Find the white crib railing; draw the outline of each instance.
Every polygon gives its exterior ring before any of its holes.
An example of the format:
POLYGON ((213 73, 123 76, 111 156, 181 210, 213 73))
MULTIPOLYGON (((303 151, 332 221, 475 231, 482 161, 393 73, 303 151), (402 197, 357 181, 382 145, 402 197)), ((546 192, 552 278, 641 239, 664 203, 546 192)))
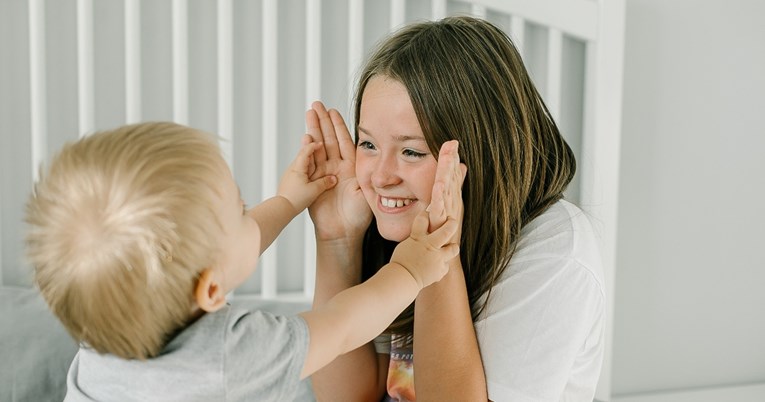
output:
MULTIPOLYGON (((3 229, 0 239, 0 285, 31 286, 30 270, 23 261, 23 205, 41 166, 63 143, 94 131, 145 120, 170 120, 218 133, 226 157, 247 201, 256 202, 275 193, 280 172, 293 157, 304 129, 303 112, 313 100, 320 99, 342 111, 349 122, 350 89, 364 55, 379 37, 411 20, 440 18, 452 14, 472 14, 495 22, 513 37, 549 107, 578 156, 579 170, 567 196, 580 204, 598 221, 603 243, 607 285, 612 289, 615 250, 624 0, 401 0, 379 1, 347 0, 313 0, 281 2, 274 0, 125 0, 108 2, 89 0, 12 0, 0 2, 0 55, 0 137, 0 220, 3 229)), ((262 257, 258 272, 239 292, 264 298, 310 300, 313 290, 315 257, 312 225, 305 212, 262 257)), ((609 293, 609 318, 612 314, 613 295, 609 293)), ((609 376, 610 356, 603 374, 609 376)), ((604 400, 608 389, 598 392, 604 400)))

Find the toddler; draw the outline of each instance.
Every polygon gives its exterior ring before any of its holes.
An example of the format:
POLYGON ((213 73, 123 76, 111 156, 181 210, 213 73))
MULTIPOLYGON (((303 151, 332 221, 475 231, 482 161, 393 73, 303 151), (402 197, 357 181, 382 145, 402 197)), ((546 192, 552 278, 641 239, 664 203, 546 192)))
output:
POLYGON ((131 125, 91 135, 63 147, 37 182, 27 205, 27 254, 35 271, 35 282, 53 313, 81 346, 68 372, 66 401, 143 400, 292 401, 299 381, 344 354, 376 338, 415 298, 421 289, 440 279, 448 269, 446 262, 458 254, 458 246, 450 241, 459 226, 453 218, 429 234, 427 213, 420 214, 413 224, 411 236, 397 247, 389 263, 368 281, 339 293, 322 307, 293 316, 278 316, 262 311, 248 311, 228 305, 226 295, 253 274, 259 256, 291 220, 338 180, 332 175, 309 180, 316 170, 313 151, 322 146, 308 139, 282 177, 277 195, 248 210, 244 205, 237 186, 213 136, 185 126, 163 122, 131 125))

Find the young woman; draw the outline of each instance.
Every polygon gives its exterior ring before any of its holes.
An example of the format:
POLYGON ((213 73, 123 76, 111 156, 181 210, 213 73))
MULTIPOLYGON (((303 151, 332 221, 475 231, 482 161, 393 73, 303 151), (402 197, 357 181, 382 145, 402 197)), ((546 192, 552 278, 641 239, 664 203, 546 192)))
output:
POLYGON ((337 174, 339 185, 319 197, 309 209, 316 228, 317 248, 317 278, 314 305, 319 306, 338 292, 365 280, 389 260, 392 247, 407 237, 415 214, 427 208, 434 223, 448 216, 462 219, 459 257, 451 261, 449 273, 441 281, 421 291, 414 304, 398 318, 378 340, 343 356, 312 377, 317 399, 329 401, 408 400, 591 401, 600 372, 603 349, 604 292, 599 250, 591 225, 582 211, 562 197, 575 172, 575 159, 534 86, 517 51, 505 33, 487 21, 466 17, 450 17, 440 21, 413 23, 385 39, 372 54, 361 73, 354 105, 356 142, 352 140, 341 115, 316 102, 306 116, 310 137, 325 144, 315 155, 321 173, 337 174))

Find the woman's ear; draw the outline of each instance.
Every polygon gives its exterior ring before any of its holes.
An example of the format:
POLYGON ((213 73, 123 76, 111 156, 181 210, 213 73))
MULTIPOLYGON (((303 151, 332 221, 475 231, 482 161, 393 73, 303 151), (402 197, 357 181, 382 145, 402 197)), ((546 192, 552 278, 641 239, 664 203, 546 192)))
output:
POLYGON ((215 312, 226 304, 226 298, 225 291, 221 283, 219 283, 214 270, 210 268, 206 268, 200 275, 195 291, 195 298, 199 307, 206 312, 215 312))

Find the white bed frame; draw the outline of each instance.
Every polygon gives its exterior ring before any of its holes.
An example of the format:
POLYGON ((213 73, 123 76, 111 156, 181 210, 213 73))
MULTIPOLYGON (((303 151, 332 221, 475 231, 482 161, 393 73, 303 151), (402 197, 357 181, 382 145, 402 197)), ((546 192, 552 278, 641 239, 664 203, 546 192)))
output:
MULTIPOLYGON (((568 196, 592 214, 601 235, 608 290, 608 316, 612 318, 615 259, 625 0, 477 0, 465 1, 261 0, 173 1, 17 0, 0 3, 0 52, 5 60, 0 65, 0 220, 2 224, 0 285, 31 286, 29 269, 23 262, 23 204, 40 167, 63 143, 94 131, 146 120, 171 120, 217 133, 224 139, 221 144, 247 201, 254 202, 275 193, 278 175, 294 154, 304 128, 303 111, 318 98, 348 115, 350 90, 362 58, 377 38, 409 21, 466 13, 489 19, 506 29, 519 47, 547 103, 578 156, 579 170, 568 196)), ((258 274, 237 294, 279 300, 311 300, 314 280, 314 231, 306 213, 286 228, 284 235, 263 255, 258 274)), ((607 330, 607 354, 597 399, 611 400, 610 380, 612 325, 607 330)))

